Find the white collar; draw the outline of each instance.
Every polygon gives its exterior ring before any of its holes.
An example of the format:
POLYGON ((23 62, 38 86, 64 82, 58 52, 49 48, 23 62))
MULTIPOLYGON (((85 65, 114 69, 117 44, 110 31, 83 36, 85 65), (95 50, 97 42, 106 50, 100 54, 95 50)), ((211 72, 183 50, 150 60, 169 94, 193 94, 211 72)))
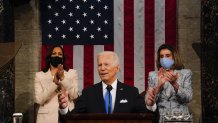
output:
MULTIPOLYGON (((117 86, 117 79, 111 84, 112 88, 116 90, 117 86)), ((106 89, 108 85, 106 84, 104 84, 106 83, 102 81, 102 85, 103 89, 106 89)))

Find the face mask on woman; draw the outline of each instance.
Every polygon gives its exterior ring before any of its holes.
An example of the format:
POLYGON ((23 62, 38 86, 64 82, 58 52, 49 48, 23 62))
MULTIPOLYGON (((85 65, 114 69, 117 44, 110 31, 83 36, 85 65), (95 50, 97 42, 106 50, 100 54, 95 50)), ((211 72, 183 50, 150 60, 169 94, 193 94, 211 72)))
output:
POLYGON ((166 57, 162 58, 161 57, 160 62, 161 66, 165 69, 170 69, 174 63, 174 60, 169 58, 164 58, 166 57))
POLYGON ((60 57, 56 56, 54 57, 50 57, 50 62, 52 66, 57 67, 58 65, 63 63, 63 59, 60 57))

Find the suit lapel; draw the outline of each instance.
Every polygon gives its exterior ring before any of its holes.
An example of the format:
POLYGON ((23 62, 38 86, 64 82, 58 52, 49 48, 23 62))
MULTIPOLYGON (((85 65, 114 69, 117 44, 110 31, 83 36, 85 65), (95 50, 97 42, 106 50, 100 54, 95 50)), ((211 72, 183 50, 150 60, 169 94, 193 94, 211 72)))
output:
POLYGON ((105 113, 106 112, 105 109, 104 101, 103 94, 102 82, 99 82, 97 85, 96 89, 96 93, 97 99, 96 97, 98 105, 96 106, 100 106, 96 108, 99 108, 102 113, 105 113))
POLYGON ((120 99, 121 95, 122 95, 121 91, 123 91, 122 83, 118 81, 117 84, 116 97, 115 101, 114 112, 113 110, 114 113, 119 112, 119 105, 120 101, 119 103, 120 99))

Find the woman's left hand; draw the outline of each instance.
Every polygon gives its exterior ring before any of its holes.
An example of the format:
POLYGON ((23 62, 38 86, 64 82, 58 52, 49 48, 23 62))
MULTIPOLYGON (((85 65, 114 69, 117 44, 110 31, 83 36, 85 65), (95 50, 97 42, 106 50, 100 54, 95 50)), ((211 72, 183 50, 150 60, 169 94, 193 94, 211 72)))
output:
POLYGON ((178 92, 179 86, 179 84, 177 82, 179 75, 178 73, 174 74, 172 70, 168 71, 166 71, 166 78, 174 88, 175 91, 178 92))
POLYGON ((178 76, 179 76, 177 72, 175 75, 171 69, 170 71, 166 71, 165 75, 167 80, 173 85, 177 82, 178 76))

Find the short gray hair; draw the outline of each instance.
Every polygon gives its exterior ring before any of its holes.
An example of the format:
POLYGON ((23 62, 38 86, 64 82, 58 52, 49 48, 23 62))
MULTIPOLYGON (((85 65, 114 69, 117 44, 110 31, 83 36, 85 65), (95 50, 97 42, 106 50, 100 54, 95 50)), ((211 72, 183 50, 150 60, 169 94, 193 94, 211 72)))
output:
POLYGON ((106 55, 104 54, 110 55, 110 54, 114 56, 114 63, 115 65, 119 65, 120 63, 118 55, 114 52, 112 51, 104 51, 100 52, 97 56, 97 60, 100 55, 106 55))

